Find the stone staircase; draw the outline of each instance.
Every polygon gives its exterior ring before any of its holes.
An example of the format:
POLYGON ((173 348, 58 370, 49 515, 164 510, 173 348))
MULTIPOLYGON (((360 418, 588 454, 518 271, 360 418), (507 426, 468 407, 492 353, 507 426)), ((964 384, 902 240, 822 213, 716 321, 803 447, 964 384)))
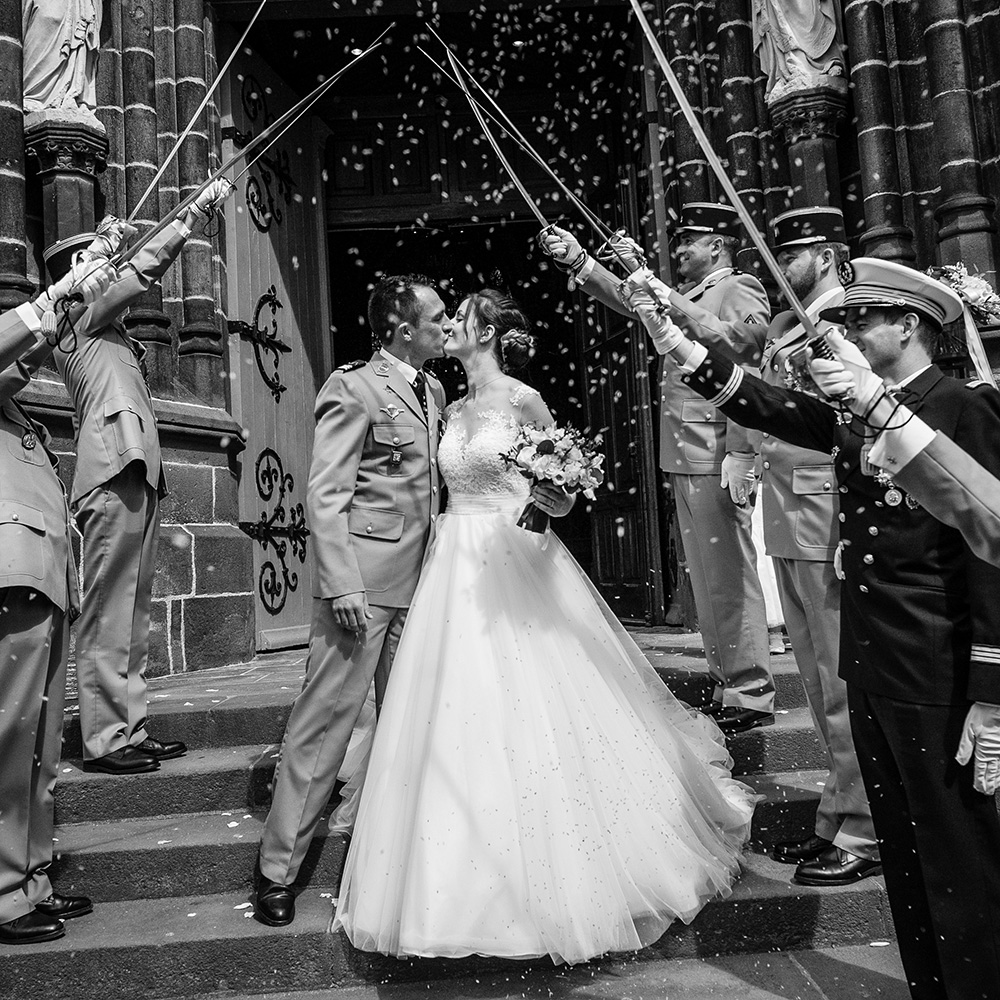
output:
MULTIPOLYGON (((57 853, 53 880, 62 893, 85 893, 96 899, 95 915, 67 923, 67 935, 57 943, 0 950, 0 999, 25 1000, 99 996, 104 1000, 266 993, 270 991, 332 989, 331 998, 366 985, 413 982, 425 993, 432 981, 479 974, 549 975, 553 965, 485 959, 401 961, 354 952, 342 935, 330 936, 331 900, 345 849, 340 836, 317 836, 304 865, 295 923, 283 929, 268 929, 252 919, 252 874, 278 748, 289 706, 300 688, 303 652, 270 654, 248 664, 159 679, 153 682, 153 733, 185 740, 193 750, 152 774, 121 778, 85 773, 79 769, 80 741, 77 720, 69 717, 57 796, 57 853)), ((690 926, 675 926, 637 961, 861 944, 893 937, 883 880, 874 877, 855 886, 822 890, 790 885, 791 868, 771 862, 765 850, 772 841, 805 835, 811 828, 824 766, 791 654, 771 657, 779 693, 776 725, 739 735, 730 742, 736 772, 765 796, 757 809, 745 870, 730 898, 709 904, 690 926)), ((663 678, 682 699, 701 700, 708 680, 699 636, 674 630, 640 629, 633 634, 663 678)))

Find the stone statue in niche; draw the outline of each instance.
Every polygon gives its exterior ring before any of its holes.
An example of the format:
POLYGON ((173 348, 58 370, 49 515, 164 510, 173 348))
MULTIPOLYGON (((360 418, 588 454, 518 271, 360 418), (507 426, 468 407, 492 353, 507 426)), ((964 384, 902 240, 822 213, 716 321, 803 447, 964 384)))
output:
POLYGON ((98 124, 94 111, 97 106, 96 84, 103 0, 23 0, 22 38, 23 42, 23 89, 24 111, 29 114, 55 113, 60 117, 77 118, 98 124))
POLYGON ((752 0, 753 43, 763 71, 767 75, 766 99, 769 106, 782 98, 799 91, 827 87, 847 91, 846 70, 842 46, 842 31, 837 0, 752 0))

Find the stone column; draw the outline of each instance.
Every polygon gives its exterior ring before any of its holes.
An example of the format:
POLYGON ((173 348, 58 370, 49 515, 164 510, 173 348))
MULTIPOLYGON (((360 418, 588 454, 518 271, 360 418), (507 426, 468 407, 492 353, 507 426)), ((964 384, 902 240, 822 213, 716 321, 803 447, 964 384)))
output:
POLYGON ((963 5, 957 0, 923 0, 917 9, 924 36, 933 118, 934 153, 940 165, 941 200, 935 213, 939 226, 938 241, 942 262, 964 260, 984 271, 993 271, 996 267, 993 245, 995 201, 985 194, 973 107, 973 97, 968 84, 968 54, 966 50, 963 5))
POLYGON ((21 5, 11 2, 0 4, 0 313, 25 301, 33 290, 32 282, 28 280, 25 220, 25 159, 24 155, 21 20, 21 5))
MULTIPOLYGON (((184 325, 179 332, 178 371, 180 381, 206 404, 223 407, 225 403, 225 388, 223 382, 223 339, 221 327, 216 318, 211 241, 197 231, 188 241, 183 253, 184 325)), ((177 122, 185 128, 207 91, 203 0, 175 0, 175 50, 177 122)), ((178 154, 179 195, 182 200, 206 179, 209 161, 208 116, 204 110, 178 154)))
MULTIPOLYGON (((140 206, 139 201, 156 172, 159 162, 155 97, 154 17, 153 0, 125 0, 121 7, 122 77, 125 116, 124 123, 125 204, 129 217, 138 208, 134 223, 142 232, 156 223, 160 218, 158 193, 155 189, 140 206)), ((173 376, 173 357, 168 318, 162 309, 162 291, 158 282, 130 309, 124 321, 128 332, 147 347, 146 360, 151 391, 158 396, 168 395, 173 376)))
MULTIPOLYGON (((660 33, 660 41, 686 97, 697 115, 702 113, 702 91, 699 67, 695 57, 697 50, 696 4, 687 0, 665 3, 660 33)), ((709 168, 699 145, 665 83, 661 83, 661 94, 666 90, 666 100, 672 114, 674 168, 672 172, 677 180, 668 184, 668 188, 679 183, 678 200, 681 205, 689 202, 711 200, 709 181, 709 168)))
POLYGON ((880 0, 855 0, 844 9, 845 30, 849 47, 861 185, 864 204, 865 229, 860 238, 861 254, 906 263, 915 261, 912 231, 905 223, 897 154, 891 78, 888 64, 883 4, 880 0))
POLYGON ((836 144, 837 123, 846 116, 847 82, 832 77, 830 85, 790 93, 772 102, 770 110, 773 123, 783 134, 787 144, 787 154, 791 183, 793 207, 832 206, 841 207, 840 180, 836 144))
POLYGON ((91 115, 76 110, 51 109, 31 113, 25 117, 24 134, 27 155, 35 161, 42 188, 44 246, 95 228, 95 199, 96 175, 107 163, 108 142, 104 129, 91 115))

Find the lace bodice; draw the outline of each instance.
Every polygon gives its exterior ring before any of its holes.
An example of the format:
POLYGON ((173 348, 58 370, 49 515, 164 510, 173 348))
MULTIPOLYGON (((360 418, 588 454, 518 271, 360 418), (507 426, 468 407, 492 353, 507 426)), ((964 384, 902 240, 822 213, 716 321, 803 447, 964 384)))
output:
MULTIPOLYGON (((527 497, 529 490, 528 481, 499 457, 500 453, 508 451, 515 440, 518 424, 512 414, 498 410, 480 411, 478 427, 468 436, 460 418, 464 404, 460 403, 449 413, 448 420, 438 451, 439 469, 452 496, 527 497)), ((517 406, 525 396, 521 386, 510 399, 517 406)))

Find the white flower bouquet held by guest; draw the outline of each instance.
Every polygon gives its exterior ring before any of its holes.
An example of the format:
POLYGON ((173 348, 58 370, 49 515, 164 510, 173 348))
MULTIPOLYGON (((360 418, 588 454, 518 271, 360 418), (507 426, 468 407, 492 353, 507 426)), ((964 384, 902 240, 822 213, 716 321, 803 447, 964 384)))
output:
MULTIPOLYGON (((581 492, 589 499, 595 499, 595 489, 604 482, 604 454, 597 449, 603 440, 599 434, 592 441, 574 427, 553 425, 545 428, 535 423, 521 425, 514 443, 508 451, 501 453, 500 457, 534 485, 548 483, 569 495, 581 492)), ((531 531, 542 532, 548 527, 549 515, 532 498, 523 510, 517 524, 531 531)))

